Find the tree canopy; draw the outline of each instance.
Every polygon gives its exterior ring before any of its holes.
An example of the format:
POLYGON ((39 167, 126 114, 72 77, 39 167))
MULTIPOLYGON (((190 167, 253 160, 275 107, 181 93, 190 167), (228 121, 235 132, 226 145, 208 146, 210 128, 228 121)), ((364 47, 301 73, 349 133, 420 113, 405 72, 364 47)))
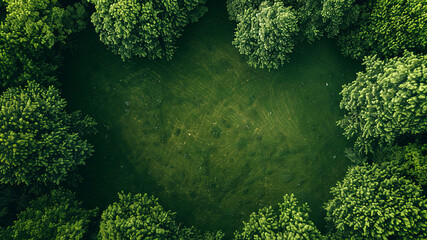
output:
POLYGON ((365 72, 358 72, 356 80, 351 83, 344 85, 341 94, 343 98, 339 106, 349 112, 337 124, 344 129, 344 133, 348 138, 356 137, 355 147, 360 150, 366 153, 371 152, 374 146, 382 146, 392 144, 396 138, 404 134, 418 134, 427 131, 427 103, 426 99, 427 91, 427 72, 425 71, 427 64, 427 55, 415 55, 407 51, 403 57, 397 57, 386 60, 381 60, 376 57, 367 57, 363 64, 366 68, 365 72))
POLYGON ((248 222, 244 222, 243 232, 235 232, 235 239, 238 240, 265 239, 305 239, 309 240, 316 239, 323 239, 321 234, 309 218, 308 214, 310 210, 307 204, 300 205, 295 197, 292 195, 285 195, 283 202, 278 204, 279 208, 274 210, 271 206, 260 209, 257 213, 252 213, 248 222))
POLYGON ((264 1, 257 10, 245 10, 243 14, 238 16, 238 23, 233 44, 238 48, 240 53, 249 56, 248 64, 254 67, 261 68, 276 69, 289 60, 289 55, 292 51, 295 45, 294 38, 298 32, 297 19, 291 7, 286 7, 280 2, 271 3, 264 1))
POLYGON ((189 240, 193 239, 218 240, 222 239, 223 235, 221 232, 215 234, 207 233, 203 235, 194 228, 180 228, 174 220, 175 213, 164 210, 162 206, 158 203, 158 199, 153 196, 138 194, 134 195, 130 194, 118 193, 119 201, 112 204, 102 213, 99 234, 99 238, 103 240, 124 240, 143 239, 148 240, 153 239, 170 239, 189 240))
POLYGON ((66 101, 60 97, 59 93, 54 87, 44 88, 36 83, 30 83, 24 88, 9 88, 0 97, 0 179, 0 183, 32 185, 38 183, 43 185, 51 183, 58 184, 65 179, 68 173, 75 170, 77 166, 85 164, 85 160, 92 154, 94 147, 81 138, 83 134, 94 131, 95 121, 87 116, 83 118, 79 112, 69 114, 65 111, 66 101))
POLYGON ((328 35, 330 37, 334 37, 338 35, 342 30, 347 29, 350 25, 355 23, 359 19, 359 15, 361 14, 363 7, 360 5, 355 4, 356 0, 323 0, 323 7, 321 11, 322 18, 324 23, 324 30, 328 35))
POLYGON ((72 34, 83 29, 86 26, 84 21, 85 11, 84 7, 79 3, 69 6, 63 6, 56 0, 28 0, 24 1, 6 0, 7 6, 7 14, 4 21, 0 25, 0 88, 6 88, 12 86, 24 85, 29 80, 38 82, 44 85, 49 85, 55 82, 56 78, 56 71, 61 62, 60 51, 64 46, 68 37, 72 34))
POLYGON ((327 214, 326 220, 332 221, 339 235, 343 239, 347 237, 353 239, 425 239, 427 236, 427 201, 423 195, 422 190, 419 185, 402 176, 402 169, 397 165, 390 162, 386 162, 381 165, 375 164, 371 166, 356 166, 349 169, 343 181, 338 182, 336 186, 330 190, 334 198, 326 203, 325 207, 327 214))
POLYGON ((85 239, 86 234, 91 218, 95 217, 97 210, 86 210, 81 207, 81 202, 76 201, 74 194, 67 190, 54 190, 49 194, 44 195, 30 202, 29 206, 23 211, 18 214, 18 217, 14 224, 5 229, 3 235, 0 235, 4 239, 31 239, 35 240, 56 239, 73 239, 71 240, 85 239))
POLYGON ((382 58, 400 56, 406 50, 421 53, 427 49, 427 29, 424 24, 427 22, 427 4, 425 0, 410 0, 406 1, 398 0, 377 0, 368 3, 371 5, 365 12, 357 24, 356 24, 340 37, 340 44, 343 48, 343 53, 354 58, 362 59, 364 56, 373 55, 377 55, 382 58))
POLYGON ((166 58, 167 60, 171 59, 176 48, 175 44, 177 40, 181 35, 185 26, 191 22, 197 21, 206 11, 205 5, 206 0, 177 0, 165 1, 109 0, 88 0, 94 4, 96 10, 92 16, 92 22, 100 36, 100 40, 110 48, 113 53, 120 55, 123 60, 131 58, 134 56, 156 59, 166 58))

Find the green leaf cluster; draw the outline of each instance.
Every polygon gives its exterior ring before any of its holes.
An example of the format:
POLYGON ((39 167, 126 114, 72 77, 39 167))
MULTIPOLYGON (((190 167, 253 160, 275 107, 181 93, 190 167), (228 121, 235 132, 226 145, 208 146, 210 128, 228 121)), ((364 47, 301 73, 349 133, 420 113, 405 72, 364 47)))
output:
POLYGON ((390 161, 401 166, 401 168, 405 171, 405 175, 413 179, 422 185, 427 185, 427 144, 411 143, 405 146, 396 146, 389 148, 384 148, 374 153, 373 158, 374 162, 379 163, 390 161))
POLYGON ((426 132, 427 128, 427 103, 426 99, 427 93, 427 55, 415 55, 409 52, 405 52, 403 56, 385 60, 381 60, 374 56, 365 58, 364 64, 366 68, 365 72, 358 72, 356 80, 351 83, 344 85, 341 94, 343 98, 339 106, 348 112, 342 120, 338 121, 338 125, 344 129, 344 135, 349 138, 356 137, 355 148, 366 153, 371 152, 374 146, 381 146, 390 145, 394 142, 396 138, 404 134, 417 134, 426 132))
POLYGON ((309 240, 318 239, 324 239, 321 234, 310 219, 308 214, 310 210, 307 204, 300 205, 293 194, 289 195, 287 193, 284 197, 283 202, 278 204, 278 210, 274 209, 270 206, 261 209, 257 212, 252 213, 248 222, 244 222, 243 232, 235 232, 235 240, 269 239, 273 240, 290 239, 305 239, 309 240))
POLYGON ((81 202, 76 201, 74 194, 67 190, 54 190, 49 194, 45 195, 33 200, 25 210, 18 214, 18 218, 12 226, 7 227, 1 235, 2 239, 25 239, 42 240, 49 239, 54 240, 71 239, 73 240, 84 239, 86 233, 91 219, 95 217, 97 210, 86 210, 81 207, 81 202))
POLYGON ((0 96, 0 183, 9 184, 19 184, 34 185, 38 183, 45 185, 52 183, 57 184, 64 180, 69 172, 73 171, 80 165, 84 165, 86 159, 93 153, 93 147, 87 141, 82 139, 82 134, 94 128, 95 124, 94 120, 89 117, 82 118, 78 112, 69 115, 65 110, 66 101, 60 97, 58 90, 52 87, 46 89, 35 83, 30 83, 24 88, 10 88, 0 96))
POLYGON ((324 30, 328 35, 328 37, 334 37, 338 35, 342 30, 346 29, 357 21, 362 10, 367 10, 360 5, 355 4, 356 0, 323 0, 323 7, 321 11, 322 19, 325 24, 324 30))
POLYGON ((259 9, 255 10, 249 9, 244 11, 243 15, 238 15, 239 22, 235 33, 235 37, 233 44, 238 48, 240 53, 249 56, 248 64, 254 67, 261 68, 276 69, 289 60, 289 55, 292 51, 295 45, 294 38, 298 32, 297 19, 291 7, 285 7, 282 2, 270 3, 266 1, 260 4, 259 9))
POLYGON ((96 11, 92 14, 92 21, 96 30, 99 34, 101 42, 108 46, 113 53, 120 55, 123 60, 131 58, 134 56, 156 59, 166 58, 167 60, 171 59, 176 48, 175 44, 177 40, 181 35, 185 26, 191 22, 195 22, 199 18, 207 11, 204 5, 207 0, 173 0, 163 1, 115 0, 90 0, 95 6, 96 11))
POLYGON ((405 50, 421 53, 427 49, 427 28, 425 24, 427 21, 427 2, 424 0, 376 0, 370 2, 370 7, 364 10, 365 12, 360 19, 358 24, 351 28, 340 37, 340 43, 344 54, 354 58, 361 59, 366 56, 375 54, 384 58, 402 55, 405 50))
POLYGON ((0 88, 22 85, 31 80, 36 80, 40 83, 47 86, 55 82, 56 78, 56 71, 61 60, 60 54, 60 50, 64 48, 67 38, 72 34, 84 28, 85 24, 83 20, 85 14, 85 10, 81 3, 77 3, 71 6, 63 6, 56 0, 27 0, 23 1, 11 0, 6 0, 7 6, 7 14, 4 21, 0 23, 0 88))
POLYGON ((138 194, 124 194, 123 192, 118 194, 120 200, 112 204, 102 213, 99 233, 98 238, 104 240, 125 240, 143 239, 148 240, 153 239, 170 239, 189 240, 193 239, 220 240, 223 236, 222 232, 201 234, 196 228, 180 228, 174 220, 175 213, 164 210, 162 206, 158 203, 158 199, 153 196, 138 194))
POLYGON ((245 11, 245 10, 252 9, 258 9, 259 5, 261 4, 262 0, 227 0, 227 1, 226 5, 230 20, 237 21, 238 15, 243 15, 245 11))
POLYGON ((333 222, 338 235, 348 239, 423 239, 427 238, 427 202, 421 188, 413 182, 403 176, 401 167, 391 162, 386 162, 380 165, 374 164, 371 166, 356 166, 349 169, 343 181, 338 182, 336 186, 331 189, 333 199, 327 202, 325 206, 327 213, 327 220, 333 222))

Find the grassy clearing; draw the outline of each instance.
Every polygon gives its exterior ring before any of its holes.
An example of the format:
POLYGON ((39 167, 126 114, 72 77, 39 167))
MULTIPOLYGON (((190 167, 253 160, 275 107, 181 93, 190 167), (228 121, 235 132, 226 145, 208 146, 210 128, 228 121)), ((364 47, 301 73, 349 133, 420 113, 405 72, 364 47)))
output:
POLYGON ((178 219, 206 230, 222 229, 228 233, 233 232, 250 213, 261 207, 279 202, 285 193, 294 193, 301 202, 308 202, 312 210, 311 216, 321 230, 323 225, 322 203, 329 198, 329 188, 344 176, 348 160, 344 159, 343 151, 347 144, 335 122, 342 116, 338 106, 341 85, 352 80, 359 65, 342 57, 334 42, 326 40, 296 49, 291 62, 283 69, 276 71, 257 70, 249 68, 244 59, 231 44, 234 26, 227 18, 225 6, 211 4, 209 12, 197 23, 189 27, 180 41, 178 51, 171 62, 136 60, 124 63, 116 56, 111 55, 98 40, 96 35, 91 29, 82 35, 77 52, 68 58, 63 76, 64 94, 72 109, 80 109, 96 118, 99 124, 99 134, 91 140, 95 145, 96 153, 82 170, 85 180, 78 193, 88 206, 105 206, 114 200, 118 191, 146 192, 155 194, 166 208, 178 212, 178 219))

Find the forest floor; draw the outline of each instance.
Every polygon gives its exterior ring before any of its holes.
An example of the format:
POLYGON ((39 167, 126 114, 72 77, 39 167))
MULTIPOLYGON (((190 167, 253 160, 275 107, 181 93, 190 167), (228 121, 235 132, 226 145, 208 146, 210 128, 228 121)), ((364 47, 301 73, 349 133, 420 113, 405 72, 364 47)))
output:
POLYGON ((111 54, 99 40, 91 27, 79 37, 77 50, 67 58, 62 80, 64 96, 69 102, 70 111, 79 109, 95 118, 98 123, 98 134, 88 140, 95 145, 95 154, 81 170, 85 182, 76 190, 87 207, 98 207, 102 209, 117 199, 116 193, 122 191, 154 194, 165 208, 177 212, 177 219, 187 225, 194 225, 203 230, 223 230, 230 237, 232 232, 242 227, 242 220, 248 220, 250 213, 264 206, 275 205, 282 200, 283 194, 294 193, 301 202, 307 202, 312 210, 310 216, 321 230, 324 226, 323 203, 330 198, 329 189, 342 179, 349 164, 342 151, 349 145, 336 124, 343 114, 339 107, 341 85, 353 80, 361 64, 342 57, 335 42, 331 40, 323 40, 311 45, 297 47, 291 57, 291 61, 279 70, 258 70, 248 67, 244 58, 232 45, 234 23, 229 21, 225 7, 210 4, 208 13, 196 23, 189 26, 178 43, 178 49, 172 61, 151 61, 135 59, 129 62, 122 62, 120 58, 111 54))

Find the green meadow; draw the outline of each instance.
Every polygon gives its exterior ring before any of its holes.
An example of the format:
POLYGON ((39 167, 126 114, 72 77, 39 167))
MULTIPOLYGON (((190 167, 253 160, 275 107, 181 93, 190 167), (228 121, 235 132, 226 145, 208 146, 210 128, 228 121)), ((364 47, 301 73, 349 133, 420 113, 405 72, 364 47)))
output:
POLYGON ((150 193, 158 197, 165 208, 177 212, 177 219, 185 225, 193 225, 204 230, 222 230, 229 236, 249 218, 249 214, 264 206, 275 205, 282 200, 284 194, 293 193, 302 202, 307 202, 312 210, 310 216, 320 229, 325 228, 323 203, 330 199, 329 189, 344 177, 349 161, 344 155, 344 149, 351 146, 335 123, 344 115, 339 106, 341 86, 355 79, 356 72, 361 69, 360 64, 342 56, 334 40, 325 40, 296 48, 291 57, 291 61, 279 70, 259 70, 248 67, 245 59, 231 43, 235 26, 229 19, 224 5, 210 2, 207 14, 196 23, 189 26, 179 41, 176 53, 171 61, 154 61, 134 59, 126 62, 115 56, 99 41, 96 33, 90 28, 80 35, 72 55, 66 56, 65 68, 61 76, 63 95, 68 101, 70 111, 79 109, 95 118, 98 123, 98 133, 88 140, 95 145, 96 152, 81 170, 84 180, 76 192, 87 206, 104 208, 117 199, 117 192, 150 193))

